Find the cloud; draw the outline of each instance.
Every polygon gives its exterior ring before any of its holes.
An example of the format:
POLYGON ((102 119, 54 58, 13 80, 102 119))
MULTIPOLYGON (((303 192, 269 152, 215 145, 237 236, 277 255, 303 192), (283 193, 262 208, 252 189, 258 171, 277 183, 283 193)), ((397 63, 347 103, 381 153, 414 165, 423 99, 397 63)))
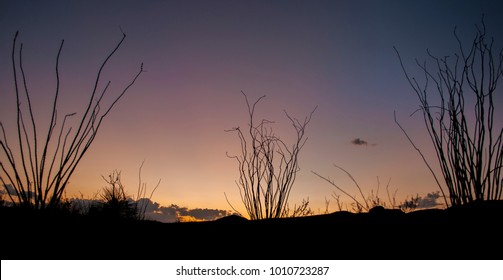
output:
POLYGON ((442 203, 439 203, 437 200, 441 198, 439 191, 435 192, 429 193, 424 198, 420 198, 418 205, 418 208, 434 208, 434 207, 442 205, 442 203))
POLYGON ((156 208, 152 208, 144 214, 149 219, 155 220, 163 222, 172 222, 199 221, 211 221, 223 217, 230 215, 232 212, 228 210, 213 209, 201 208, 190 209, 173 204, 167 207, 163 206, 160 206, 156 208))
POLYGON ((437 206, 441 206, 445 204, 438 201, 442 196, 441 196, 439 191, 429 193, 424 197, 418 196, 418 195, 414 198, 408 199, 403 203, 399 207, 411 210, 409 209, 422 209, 437 208, 437 206))
POLYGON ((179 219, 180 222, 191 222, 206 221, 204 220, 200 220, 192 216, 180 216, 179 219))
MULTIPOLYGON (((12 196, 17 196, 17 194, 15 188, 10 184, 6 184, 2 187, 4 188, 1 188, 0 193, 2 195, 6 194, 10 194, 12 196)), ((32 197, 35 196, 35 193, 32 191, 29 192, 29 193, 32 197)))
POLYGON ((351 143, 358 146, 367 146, 368 144, 368 142, 364 140, 359 138, 356 138, 352 140, 351 143))
POLYGON ((0 190, 0 194, 6 194, 8 193, 12 195, 16 195, 16 193, 14 189, 11 184, 4 184, 2 189, 0 190))
POLYGON ((142 198, 137 201, 137 205, 139 209, 144 209, 146 213, 154 212, 158 210, 160 206, 160 204, 156 202, 154 202, 147 198, 142 198))

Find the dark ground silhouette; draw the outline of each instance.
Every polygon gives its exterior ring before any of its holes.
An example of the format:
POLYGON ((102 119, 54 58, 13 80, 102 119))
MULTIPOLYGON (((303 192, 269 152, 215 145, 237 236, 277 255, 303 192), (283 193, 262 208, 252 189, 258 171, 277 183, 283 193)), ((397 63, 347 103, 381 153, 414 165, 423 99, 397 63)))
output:
POLYGON ((259 220, 249 220, 236 216, 228 216, 215 221, 204 222, 164 223, 154 221, 122 220, 113 220, 96 217, 59 213, 24 211, 4 207, 0 208, 2 224, 2 241, 12 246, 3 246, 1 259, 133 259, 279 259, 285 260, 296 259, 405 259, 409 260, 426 259, 476 259, 501 259, 503 246, 501 225, 503 220, 503 201, 488 201, 446 209, 418 210, 410 213, 377 207, 366 213, 357 214, 344 211, 306 217, 259 220))

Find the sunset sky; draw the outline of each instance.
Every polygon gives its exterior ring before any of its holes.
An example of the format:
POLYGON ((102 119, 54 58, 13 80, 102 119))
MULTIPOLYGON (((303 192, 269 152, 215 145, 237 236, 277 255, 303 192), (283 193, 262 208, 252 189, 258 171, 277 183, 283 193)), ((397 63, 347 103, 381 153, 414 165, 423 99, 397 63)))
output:
MULTIPOLYGON (((300 169, 290 199, 291 207, 308 197, 313 211, 325 211, 325 198, 330 200, 330 211, 337 210, 333 192, 337 192, 343 200, 349 202, 344 195, 311 171, 329 177, 349 193, 357 195, 357 189, 346 174, 332 165, 336 164, 350 172, 367 194, 377 189, 379 177, 381 198, 387 198, 385 187, 390 179, 389 190, 396 193, 397 202, 416 194, 422 196, 439 189, 426 166, 393 120, 395 110, 400 122, 433 163, 435 159, 420 114, 411 115, 419 106, 418 100, 405 78, 393 46, 397 48, 411 74, 420 77, 414 59, 425 60, 427 47, 437 56, 452 55, 458 47, 452 32, 456 26, 460 38, 469 44, 484 13, 488 33, 496 39, 495 48, 500 49, 503 44, 503 4, 499 1, 390 1, 318 0, 300 1, 153 1, 37 1, 1 0, 0 5, 0 118, 14 144, 15 99, 10 56, 15 32, 20 31, 18 41, 23 43, 23 61, 40 127, 47 126, 49 110, 55 87, 55 59, 61 40, 65 41, 60 61, 61 87, 60 114, 75 112, 82 114, 99 66, 126 32, 126 40, 104 70, 102 83, 112 81, 108 101, 122 91, 144 62, 144 72, 106 118, 93 144, 77 168, 66 195, 91 197, 106 184, 102 177, 116 170, 121 170, 123 182, 131 194, 136 194, 139 168, 143 161, 142 178, 149 191, 161 180, 152 200, 166 206, 172 204, 190 208, 231 209, 225 198, 224 192, 234 207, 244 213, 236 181, 238 177, 236 161, 226 156, 240 153, 237 134, 225 131, 237 126, 246 127, 248 120, 242 90, 252 101, 266 94, 259 105, 255 116, 275 121, 273 129, 290 144, 293 130, 284 112, 302 120, 318 105, 306 132, 308 139, 300 154, 300 169)), ((503 119, 500 110, 496 117, 503 119)))

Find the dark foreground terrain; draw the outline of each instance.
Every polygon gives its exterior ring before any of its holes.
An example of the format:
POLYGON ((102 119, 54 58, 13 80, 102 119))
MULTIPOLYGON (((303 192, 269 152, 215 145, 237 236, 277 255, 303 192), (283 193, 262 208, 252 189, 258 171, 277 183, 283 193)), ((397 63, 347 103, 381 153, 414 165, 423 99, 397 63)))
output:
POLYGON ((31 213, 3 207, 0 212, 2 224, 1 235, 2 244, 1 259, 119 259, 149 259, 293 259, 409 259, 468 259, 503 259, 503 201, 490 201, 441 210, 437 209, 415 211, 406 214, 398 210, 375 208, 367 213, 356 214, 347 212, 335 212, 331 214, 304 217, 251 221, 235 216, 230 216, 211 222, 165 223, 150 221, 111 220, 66 214, 31 213))

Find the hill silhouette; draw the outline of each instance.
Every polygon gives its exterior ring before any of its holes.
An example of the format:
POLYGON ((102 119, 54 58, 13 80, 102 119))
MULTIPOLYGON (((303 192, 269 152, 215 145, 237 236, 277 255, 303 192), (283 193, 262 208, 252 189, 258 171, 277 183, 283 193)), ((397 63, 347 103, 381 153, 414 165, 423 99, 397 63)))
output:
POLYGON ((7 207, 1 207, 2 231, 2 241, 13 245, 1 251, 2 259, 116 259, 120 260, 131 259, 280 259, 284 260, 303 259, 465 259, 500 259, 503 248, 500 229, 503 219, 503 201, 485 201, 444 209, 433 209, 419 210, 407 213, 378 206, 365 213, 353 213, 344 211, 304 217, 255 220, 250 220, 237 216, 229 216, 213 221, 200 222, 166 223, 145 220, 109 219, 63 213, 24 211, 7 207))

